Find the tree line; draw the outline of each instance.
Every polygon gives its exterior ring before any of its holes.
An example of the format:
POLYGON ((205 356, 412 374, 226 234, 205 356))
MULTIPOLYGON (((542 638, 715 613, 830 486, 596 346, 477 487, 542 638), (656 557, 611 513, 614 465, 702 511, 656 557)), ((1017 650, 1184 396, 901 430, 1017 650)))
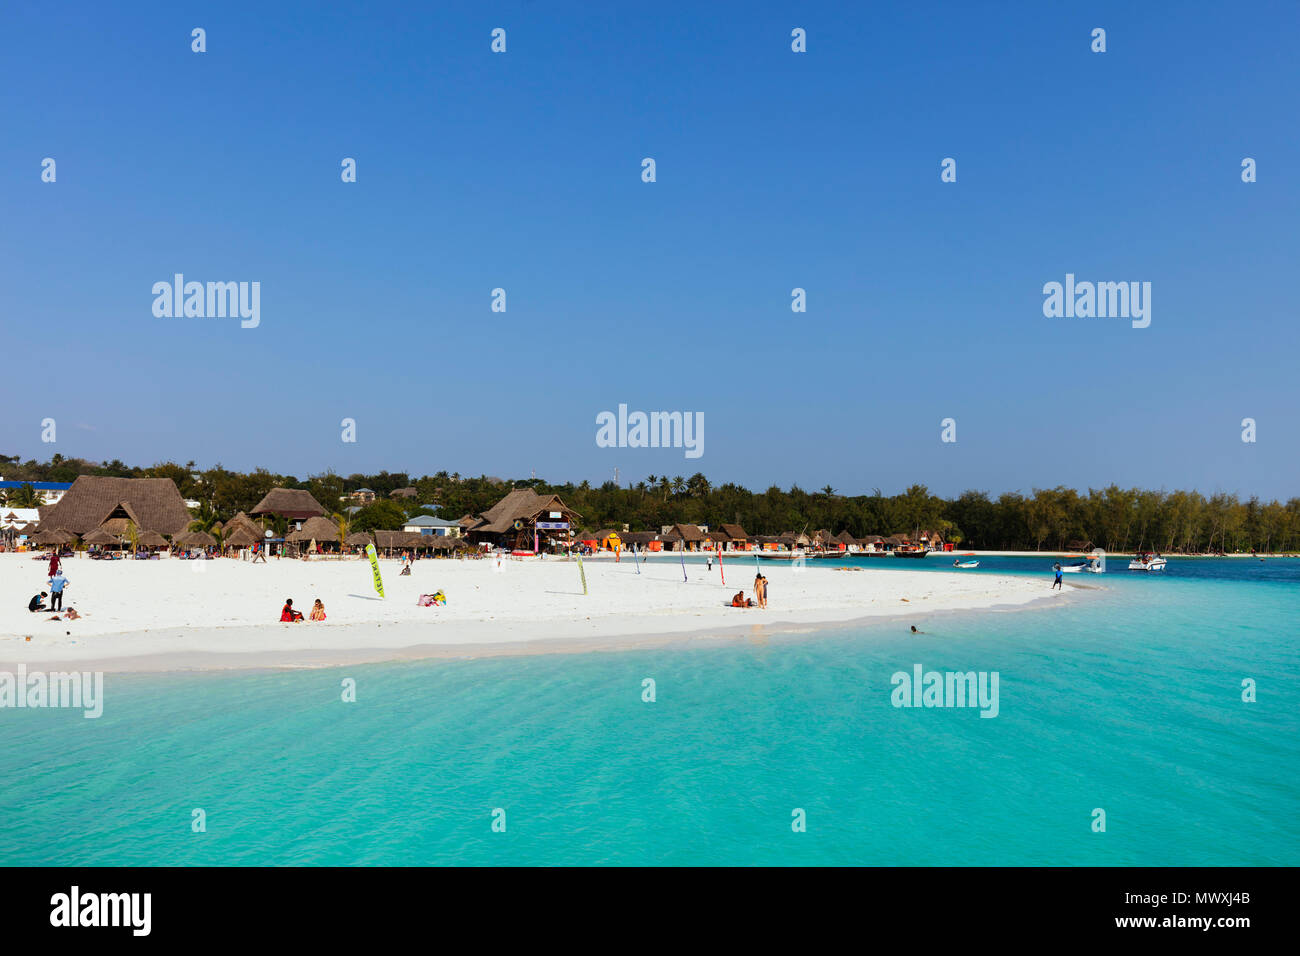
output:
MULTIPOLYGON (((1117 552, 1147 549, 1171 553, 1300 551, 1300 497, 1283 503, 1222 493, 1206 496, 1196 491, 1158 491, 1112 486, 1083 492, 1063 486, 997 495, 971 489, 954 498, 939 498, 919 483, 898 494, 843 495, 828 486, 816 491, 772 486, 759 493, 730 482, 714 486, 701 472, 688 477, 651 475, 628 485, 578 483, 551 484, 541 479, 511 480, 444 472, 418 477, 399 472, 339 475, 329 471, 302 479, 258 469, 248 473, 165 461, 144 468, 119 461, 98 463, 55 455, 46 463, 0 455, 0 467, 9 481, 72 481, 79 475, 172 478, 185 498, 199 500, 205 515, 224 522, 239 511, 248 511, 274 487, 305 488, 331 513, 344 511, 348 492, 369 487, 378 500, 352 515, 348 525, 358 532, 397 527, 416 514, 434 514, 449 520, 485 512, 512 488, 530 487, 542 494, 555 493, 583 517, 584 530, 657 531, 668 524, 739 524, 750 534, 847 530, 856 537, 935 531, 960 547, 984 550, 1066 550, 1083 542, 1117 552), (415 498, 390 498, 398 488, 415 488, 415 498)), ((6 495, 9 507, 23 507, 27 489, 19 488, 6 495)))

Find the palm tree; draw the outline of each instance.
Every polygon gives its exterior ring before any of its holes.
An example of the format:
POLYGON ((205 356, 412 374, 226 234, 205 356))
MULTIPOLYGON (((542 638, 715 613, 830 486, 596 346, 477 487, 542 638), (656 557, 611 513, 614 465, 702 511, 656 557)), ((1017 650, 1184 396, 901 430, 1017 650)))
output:
POLYGON ((138 553, 139 547, 139 535, 137 526, 133 520, 128 518, 126 528, 126 536, 131 545, 133 557, 138 553))
POLYGON ((214 526, 220 522, 219 516, 208 501, 202 501, 193 519, 187 528, 191 531, 201 531, 211 534, 214 526))
POLYGON ((332 516, 337 523, 341 551, 343 547, 343 543, 350 533, 350 517, 345 512, 341 513, 334 513, 332 516))
POLYGON ((8 495, 8 506, 15 508, 37 508, 41 502, 41 497, 32 483, 28 482, 15 489, 11 490, 8 495))
POLYGON ((685 479, 681 476, 677 476, 672 479, 672 487, 673 493, 679 495, 684 493, 686 489, 686 484, 685 479))

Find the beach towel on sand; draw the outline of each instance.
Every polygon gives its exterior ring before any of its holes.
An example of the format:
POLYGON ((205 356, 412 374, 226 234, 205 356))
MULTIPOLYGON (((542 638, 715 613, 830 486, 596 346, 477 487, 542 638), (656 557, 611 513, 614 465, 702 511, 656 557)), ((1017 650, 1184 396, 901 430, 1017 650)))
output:
POLYGON ((447 602, 444 592, 440 590, 432 594, 420 594, 418 601, 418 606, 445 606, 447 602))

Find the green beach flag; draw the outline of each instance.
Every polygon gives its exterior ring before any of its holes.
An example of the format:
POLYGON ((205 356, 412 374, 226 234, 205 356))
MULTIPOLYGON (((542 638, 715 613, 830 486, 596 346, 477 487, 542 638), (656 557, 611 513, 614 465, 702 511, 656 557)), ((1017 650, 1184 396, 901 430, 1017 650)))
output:
POLYGON ((384 590, 375 548, 373 544, 367 544, 366 549, 366 553, 369 559, 373 575, 373 586, 382 599, 384 596, 384 590))
POLYGON ((588 591, 581 555, 579 554, 577 558, 583 589, 584 595, 587 595, 588 591))

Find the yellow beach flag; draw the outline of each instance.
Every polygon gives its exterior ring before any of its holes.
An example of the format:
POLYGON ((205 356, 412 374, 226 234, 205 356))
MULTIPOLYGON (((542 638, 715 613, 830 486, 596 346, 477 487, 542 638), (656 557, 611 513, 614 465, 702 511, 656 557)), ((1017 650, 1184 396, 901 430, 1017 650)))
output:
POLYGON ((384 596, 384 590, 375 548, 373 544, 367 544, 366 549, 366 553, 369 559, 373 575, 373 586, 382 599, 384 596))

